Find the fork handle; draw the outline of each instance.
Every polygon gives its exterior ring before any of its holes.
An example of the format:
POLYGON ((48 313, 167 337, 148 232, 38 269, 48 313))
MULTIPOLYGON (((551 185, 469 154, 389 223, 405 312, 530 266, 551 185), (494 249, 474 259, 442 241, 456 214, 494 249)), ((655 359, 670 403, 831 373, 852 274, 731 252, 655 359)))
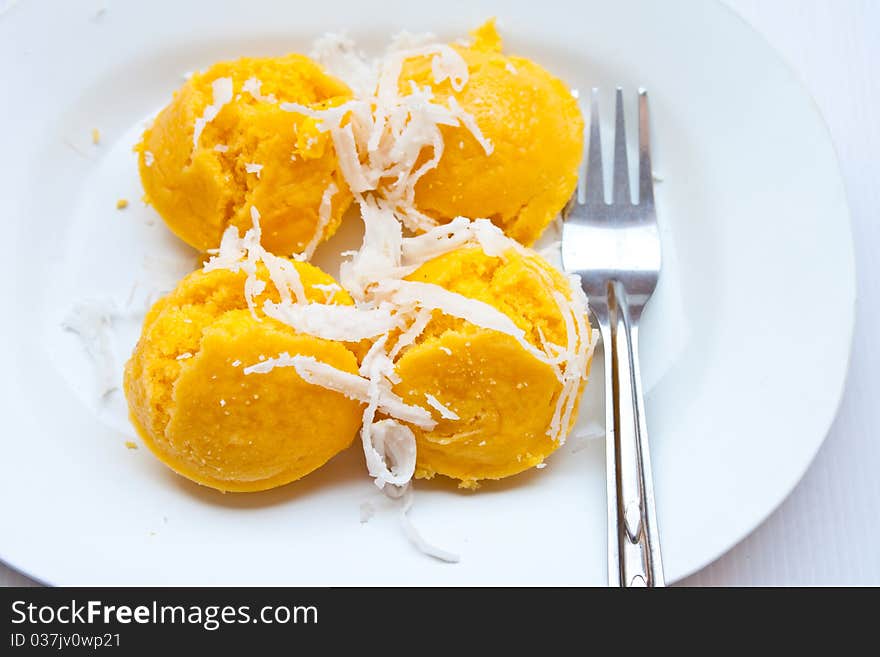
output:
POLYGON ((606 427, 613 428, 607 439, 607 446, 613 453, 613 471, 610 454, 608 460, 608 473, 616 483, 614 492, 609 482, 609 521, 613 518, 617 521, 609 526, 609 584, 627 587, 665 587, 656 517, 645 413, 638 357, 638 317, 631 312, 623 286, 615 282, 610 285, 608 297, 608 323, 601 327, 605 348, 606 382, 606 427), (615 556, 618 562, 616 570, 611 562, 615 556))

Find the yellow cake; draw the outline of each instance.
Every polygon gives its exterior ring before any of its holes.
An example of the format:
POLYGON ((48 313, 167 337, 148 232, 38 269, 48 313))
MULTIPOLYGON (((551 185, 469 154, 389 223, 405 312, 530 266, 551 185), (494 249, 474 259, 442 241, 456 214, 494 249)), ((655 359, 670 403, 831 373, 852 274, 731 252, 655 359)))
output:
MULTIPOLYGON (((395 368, 402 381, 394 389, 406 402, 424 406, 428 394, 458 418, 452 419, 435 414, 439 424, 429 431, 413 427, 417 443, 416 477, 430 478, 438 473, 459 480, 464 487, 474 487, 479 480, 504 478, 536 466, 559 447, 577 415, 576 399, 567 425, 556 432, 551 430, 562 388, 552 366, 537 359, 510 335, 479 327, 464 320, 435 312, 423 335, 398 360, 395 368)), ((511 319, 525 334, 526 340, 540 351, 545 341, 563 346, 569 344, 566 323, 553 292, 572 298, 568 280, 536 254, 525 254, 509 248, 501 257, 490 257, 475 245, 444 254, 422 265, 408 280, 432 284, 492 306, 511 319)), ((585 381, 586 371, 579 372, 578 397, 585 381)))
MULTIPOLYGON (((248 308, 244 294, 245 273, 219 269, 210 271, 199 270, 184 278, 173 292, 156 303, 146 317, 140 339, 126 367, 124 386, 132 421, 148 447, 170 468, 193 481, 223 491, 258 491, 286 484, 309 474, 351 443, 361 422, 361 404, 338 393, 304 382, 292 368, 279 368, 262 375, 245 375, 244 368, 283 352, 309 356, 349 373, 357 373, 357 358, 345 344, 301 334, 259 312, 263 300, 279 300, 277 290, 270 284, 256 299, 257 320, 248 308)), ((296 262, 296 268, 309 301, 351 305, 351 298, 343 291, 331 292, 334 279, 310 264, 296 262)), ((267 271, 261 264, 257 270, 258 280, 267 281, 267 271)))
POLYGON ((467 62, 469 78, 461 91, 454 91, 449 80, 435 85, 431 57, 421 57, 407 60, 400 81, 401 91, 408 90, 411 82, 433 88, 438 103, 452 95, 464 110, 473 116, 478 127, 494 148, 489 156, 466 126, 442 128, 445 145, 438 167, 422 177, 415 187, 416 209, 441 222, 459 216, 490 219, 511 237, 530 246, 571 197, 577 182, 577 169, 582 157, 584 121, 577 102, 568 86, 530 59, 502 54, 502 42, 491 20, 476 31, 471 46, 451 45, 467 62))
POLYGON ((317 130, 314 120, 282 109, 282 102, 294 102, 318 109, 348 101, 352 93, 345 84, 325 73, 316 63, 304 56, 294 54, 276 58, 246 59, 217 63, 202 73, 195 73, 178 91, 145 132, 139 146, 139 170, 147 201, 154 206, 171 230, 187 243, 202 251, 218 246, 224 229, 230 224, 246 230, 251 224, 248 208, 256 205, 262 216, 264 247, 282 256, 298 253, 333 234, 352 199, 338 168, 330 136, 317 130))

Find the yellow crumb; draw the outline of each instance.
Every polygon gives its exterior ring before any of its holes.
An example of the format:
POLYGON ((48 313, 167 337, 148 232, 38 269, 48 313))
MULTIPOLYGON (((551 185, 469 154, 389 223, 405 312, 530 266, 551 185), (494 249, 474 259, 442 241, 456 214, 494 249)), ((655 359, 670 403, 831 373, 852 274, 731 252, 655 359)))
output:
POLYGON ((129 203, 127 199, 119 199, 116 204, 116 207, 119 211, 128 207, 129 203))
POLYGON ((100 131, 96 128, 93 128, 91 133, 92 141, 93 145, 97 145, 100 143, 101 135, 100 131))
POLYGON ((126 448, 133 450, 137 449, 137 445, 135 442, 131 441, 126 441, 125 444, 126 448))

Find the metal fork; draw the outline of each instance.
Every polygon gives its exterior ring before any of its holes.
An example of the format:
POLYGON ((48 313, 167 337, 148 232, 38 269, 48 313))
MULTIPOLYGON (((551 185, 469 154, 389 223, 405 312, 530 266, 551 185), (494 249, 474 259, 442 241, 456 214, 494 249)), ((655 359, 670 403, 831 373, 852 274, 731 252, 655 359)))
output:
POLYGON ((639 322, 644 307, 656 287, 661 269, 661 250, 655 211, 649 137, 648 99, 645 90, 639 90, 639 152, 638 203, 631 202, 622 90, 617 88, 612 203, 605 202, 597 89, 593 90, 586 180, 585 203, 579 203, 576 194, 567 206, 562 241, 563 264, 567 271, 579 274, 603 339, 606 383, 606 457, 608 517, 608 577, 610 586, 665 586, 663 574, 638 355, 639 322))

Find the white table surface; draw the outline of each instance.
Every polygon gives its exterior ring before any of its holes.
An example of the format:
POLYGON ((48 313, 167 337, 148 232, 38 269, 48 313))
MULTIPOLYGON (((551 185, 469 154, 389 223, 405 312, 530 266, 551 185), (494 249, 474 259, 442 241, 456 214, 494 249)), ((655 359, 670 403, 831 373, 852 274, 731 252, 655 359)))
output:
MULTIPOLYGON (((682 583, 689 585, 880 585, 880 440, 880 229, 880 0, 724 0, 769 40, 789 62, 814 97, 829 126, 840 159, 851 210, 857 262, 859 304, 851 364, 846 392, 836 421, 814 464, 788 500, 754 533, 720 559, 682 583)), ((27 585, 33 582, 0 564, 0 585, 27 585)), ((821 315, 821 305, 817 303, 817 326, 835 319, 821 315)))

